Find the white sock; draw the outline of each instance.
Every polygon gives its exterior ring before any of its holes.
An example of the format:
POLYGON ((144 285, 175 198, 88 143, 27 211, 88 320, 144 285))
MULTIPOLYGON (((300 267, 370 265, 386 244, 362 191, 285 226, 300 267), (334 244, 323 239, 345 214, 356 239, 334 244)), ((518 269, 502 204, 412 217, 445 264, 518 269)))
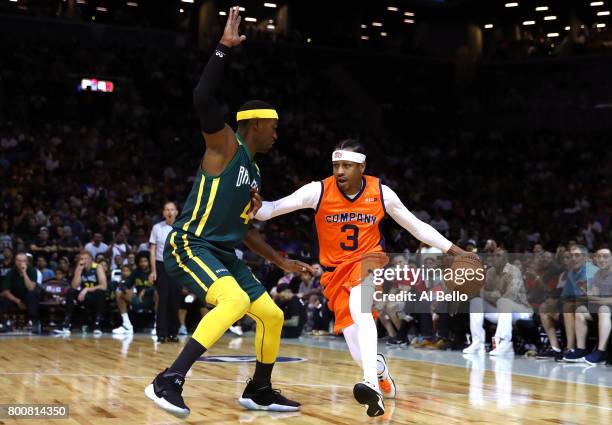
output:
POLYGON ((357 324, 352 324, 342 330, 343 334, 348 346, 351 355, 354 361, 358 363, 360 367, 362 364, 362 360, 361 353, 359 348, 358 329, 357 324))
POLYGON ((131 323, 127 311, 126 313, 122 313, 121 315, 123 323, 123 326, 127 328, 132 328, 132 324, 131 323))
POLYGON ((377 356, 377 329, 371 311, 371 306, 373 299, 374 286, 359 285, 352 288, 350 292, 349 305, 351 316, 357 327, 358 344, 362 359, 362 364, 364 380, 370 382, 378 389, 377 356))
POLYGON ((556 347, 552 347, 551 345, 552 350, 556 352, 561 352, 561 349, 556 347))

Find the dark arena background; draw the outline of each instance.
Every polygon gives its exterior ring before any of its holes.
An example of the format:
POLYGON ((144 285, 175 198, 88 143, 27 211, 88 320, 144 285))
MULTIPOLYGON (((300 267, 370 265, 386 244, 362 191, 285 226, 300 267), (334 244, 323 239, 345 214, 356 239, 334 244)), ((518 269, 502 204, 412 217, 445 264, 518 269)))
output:
POLYGON ((179 424, 231 423, 342 424, 607 424, 612 422, 611 314, 612 298, 612 3, 608 0, 408 0, 352 1, 246 0, 0 0, 0 424, 179 424), (457 279, 433 277, 425 271, 457 270, 459 264, 484 268, 485 278, 464 290, 457 279), (387 253, 379 271, 368 266, 356 282, 346 267, 372 251, 387 253), (299 204, 275 218, 264 215, 300 188, 299 204), (359 289, 375 299, 362 299, 362 312, 353 308, 359 289), (238 40, 225 29, 239 13, 238 40), (217 242, 236 234, 236 244, 217 242), (424 297, 445 292, 450 298, 424 297))

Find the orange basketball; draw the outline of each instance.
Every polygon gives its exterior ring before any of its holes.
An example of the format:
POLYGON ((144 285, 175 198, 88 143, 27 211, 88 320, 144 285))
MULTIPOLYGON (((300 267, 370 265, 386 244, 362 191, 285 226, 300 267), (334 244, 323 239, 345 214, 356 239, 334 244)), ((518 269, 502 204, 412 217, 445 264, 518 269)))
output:
POLYGON ((445 270, 445 281, 447 286, 450 291, 457 291, 472 297, 478 295, 485 282, 485 270, 479 257, 475 254, 465 254, 454 256, 449 269, 445 270))

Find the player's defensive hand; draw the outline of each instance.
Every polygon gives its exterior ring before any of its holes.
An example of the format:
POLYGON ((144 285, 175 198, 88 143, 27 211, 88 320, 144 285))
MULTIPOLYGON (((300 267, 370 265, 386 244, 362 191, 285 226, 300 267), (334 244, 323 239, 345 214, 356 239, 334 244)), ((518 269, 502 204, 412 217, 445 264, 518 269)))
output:
POLYGON ((287 272, 293 272, 295 273, 308 271, 312 274, 314 274, 314 269, 309 265, 303 262, 295 260, 284 259, 282 263, 277 265, 282 269, 287 272))
POLYGON ((246 35, 239 35, 239 27, 241 20, 239 13, 239 8, 236 6, 230 9, 228 14, 228 18, 226 24, 220 43, 221 43, 229 47, 239 46, 246 38, 246 35))
POLYGON ((249 217, 252 219, 255 217, 259 209, 261 208, 262 204, 262 198, 260 194, 258 193, 256 189, 252 188, 250 189, 251 199, 251 206, 248 212, 249 217))

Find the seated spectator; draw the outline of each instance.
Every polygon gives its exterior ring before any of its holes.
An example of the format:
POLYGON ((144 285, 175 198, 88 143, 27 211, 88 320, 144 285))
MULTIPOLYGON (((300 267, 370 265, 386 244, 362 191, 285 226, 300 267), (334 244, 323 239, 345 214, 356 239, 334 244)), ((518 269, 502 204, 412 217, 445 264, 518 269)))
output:
POLYGON ((569 248, 570 260, 570 269, 566 275, 566 280, 561 294, 561 298, 563 305, 563 318, 566 331, 567 343, 567 351, 562 360, 571 362, 578 361, 587 354, 576 348, 576 334, 575 327, 576 319, 575 315, 577 308, 585 302, 585 298, 591 288, 593 278, 598 268, 588 260, 588 251, 585 246, 576 244, 569 248))
POLYGON ((0 260, 0 282, 13 267, 13 250, 7 247, 3 249, 3 258, 1 262, 0 260))
POLYGON ((299 273, 300 283, 298 290, 297 296, 303 299, 308 299, 311 295, 318 294, 322 294, 322 290, 319 279, 320 278, 316 277, 308 271, 299 273))
POLYGON ((70 275, 70 261, 68 257, 64 256, 59 258, 58 265, 57 269, 59 269, 63 271, 66 277, 70 275))
POLYGON ((56 270, 53 278, 45 282, 42 287, 44 292, 43 300, 55 300, 59 304, 60 300, 64 299, 70 287, 67 277, 63 270, 58 268, 56 270))
POLYGON ((325 336, 329 335, 329 331, 332 315, 327 304, 327 301, 324 296, 320 295, 312 294, 308 300, 307 309, 307 315, 312 318, 312 330, 311 334, 315 336, 325 336))
POLYGON ((98 233, 94 233, 92 241, 85 245, 85 250, 91 254, 92 259, 97 258, 98 254, 106 254, 109 248, 108 245, 103 242, 103 237, 101 233, 97 232, 98 233))
POLYGON ((138 268, 134 270, 121 286, 117 289, 116 300, 122 320, 122 325, 112 330, 114 335, 126 335, 134 333, 133 326, 129 318, 128 311, 128 305, 131 305, 133 310, 150 310, 157 306, 157 301, 154 284, 149 280, 150 270, 150 265, 148 256, 149 252, 143 252, 138 255, 138 268))
POLYGON ((47 227, 41 227, 39 231, 38 235, 32 242, 30 246, 30 251, 35 255, 42 255, 47 262, 52 259, 53 255, 57 253, 57 247, 54 241, 50 240, 49 236, 49 232, 47 227))
POLYGON ((306 321, 306 311, 303 302, 292 292, 289 284, 281 283, 276 287, 277 298, 276 302, 284 313, 284 320, 281 338, 296 338, 300 337, 306 321))
POLYGON ((15 266, 7 273, 2 282, 2 290, 1 295, 5 302, 0 304, 1 307, 0 316, 4 317, 9 310, 27 311, 27 317, 34 332, 40 333, 40 325, 38 321, 39 288, 36 283, 36 270, 32 267, 27 265, 27 259, 25 254, 19 253, 15 259, 15 266))
POLYGON ((9 231, 9 220, 3 219, 0 223, 0 249, 10 248, 11 250, 13 247, 12 237, 9 231))
POLYGON ((92 254, 88 251, 84 251, 79 257, 71 282, 71 287, 68 291, 66 298, 66 308, 64 322, 62 329, 57 329, 53 332, 63 335, 70 335, 74 308, 76 304, 83 305, 88 313, 93 311, 94 315, 94 335, 102 335, 102 330, 101 325, 105 303, 105 293, 107 289, 107 279, 104 269, 93 262, 92 254))
POLYGON ((596 252, 596 259, 599 269, 593 278, 592 287, 589 292, 588 303, 577 308, 576 313, 576 331, 577 343, 576 356, 583 354, 583 356, 573 361, 579 361, 583 360, 588 363, 593 365, 606 363, 606 350, 612 327, 611 318, 612 294, 612 257, 610 249, 604 248, 596 252), (598 345, 590 354, 586 354, 586 341, 588 329, 587 321, 592 321, 597 320, 598 330, 598 345))
POLYGON ((47 262, 44 256, 40 255, 36 258, 36 268, 42 275, 42 283, 46 283, 45 282, 54 278, 55 274, 48 266, 47 262))
MULTIPOLYGON (((116 236, 114 241, 109 248, 107 255, 110 258, 114 259, 118 256, 123 257, 121 258, 126 258, 131 251, 131 247, 126 240, 126 235, 123 231, 119 231, 116 236)), ((113 269, 115 268, 115 264, 113 262, 113 269)))
MULTIPOLYGON (((400 328, 402 321, 398 313, 403 311, 405 307, 405 302, 401 301, 393 301, 386 299, 382 301, 376 301, 374 307, 379 314, 378 321, 382 324, 390 338, 397 338, 397 332, 400 328)), ((385 282, 383 286, 383 293, 390 294, 397 294, 404 290, 409 290, 410 281, 404 281, 400 279, 385 282)), ((405 257, 401 255, 397 255, 391 259, 389 267, 392 268, 398 267, 402 268, 408 264, 405 257)))
POLYGON ((58 234, 58 238, 56 242, 58 255, 70 257, 77 253, 81 251, 82 245, 78 238, 74 237, 72 229, 70 226, 61 227, 61 226, 56 228, 56 233, 58 234))
POLYGON ((555 287, 551 289, 546 298, 540 305, 539 310, 541 324, 545 331, 548 337, 550 346, 540 351, 536 356, 540 359, 553 358, 557 360, 561 360, 565 354, 562 349, 557 336, 556 322, 561 318, 562 309, 562 305, 560 301, 560 297, 567 277, 567 273, 569 269, 571 257, 569 251, 563 250, 556 256, 561 263, 559 268, 561 272, 557 279, 557 283, 555 287))
POLYGON ((493 267, 487 270, 485 284, 481 291, 481 296, 473 298, 470 302, 470 330, 472 337, 472 344, 463 350, 464 354, 484 354, 485 332, 483 325, 485 319, 497 324, 494 340, 494 348, 489 354, 493 356, 497 355, 514 354, 514 349, 512 343, 512 325, 518 320, 526 320, 532 317, 533 312, 528 303, 522 275, 519 269, 508 262, 508 253, 499 247, 493 255, 493 267))

